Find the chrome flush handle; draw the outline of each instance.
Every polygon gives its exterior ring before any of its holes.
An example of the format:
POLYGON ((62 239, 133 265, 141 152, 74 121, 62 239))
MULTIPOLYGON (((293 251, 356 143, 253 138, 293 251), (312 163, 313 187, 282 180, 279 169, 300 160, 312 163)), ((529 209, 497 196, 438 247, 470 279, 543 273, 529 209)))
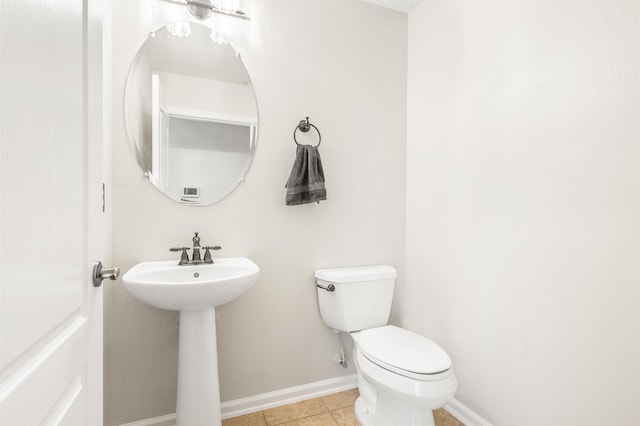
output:
POLYGON ((335 290, 335 285, 333 284, 328 284, 327 286, 317 283, 316 285, 317 287, 327 291, 330 292, 334 292, 335 290))

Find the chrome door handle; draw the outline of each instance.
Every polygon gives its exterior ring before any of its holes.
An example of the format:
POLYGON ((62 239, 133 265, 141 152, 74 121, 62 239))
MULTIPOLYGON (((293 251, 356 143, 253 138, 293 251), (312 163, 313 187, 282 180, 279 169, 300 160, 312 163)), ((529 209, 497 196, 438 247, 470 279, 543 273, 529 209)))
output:
POLYGON ((93 272, 93 276, 92 278, 94 287, 100 287, 104 279, 116 280, 119 276, 120 272, 120 269, 116 267, 110 268, 103 268, 101 260, 94 265, 93 272))

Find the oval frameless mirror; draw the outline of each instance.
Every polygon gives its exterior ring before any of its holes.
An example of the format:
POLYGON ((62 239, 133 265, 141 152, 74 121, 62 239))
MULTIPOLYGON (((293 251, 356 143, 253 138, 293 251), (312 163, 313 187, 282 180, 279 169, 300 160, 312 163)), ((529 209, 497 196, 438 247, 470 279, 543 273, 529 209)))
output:
POLYGON ((130 67, 125 88, 125 118, 128 135, 138 163, 153 185, 171 199, 186 205, 207 205, 217 202, 232 192, 243 179, 252 161, 257 135, 257 108, 255 96, 248 73, 237 51, 214 30, 204 25, 185 21, 170 24, 151 34, 139 50, 130 67))

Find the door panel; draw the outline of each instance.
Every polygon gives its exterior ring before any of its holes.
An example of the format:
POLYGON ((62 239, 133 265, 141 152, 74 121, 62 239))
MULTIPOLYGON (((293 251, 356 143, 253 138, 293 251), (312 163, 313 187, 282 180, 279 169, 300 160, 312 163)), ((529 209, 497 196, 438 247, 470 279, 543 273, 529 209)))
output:
MULTIPOLYGON (((2 403, 2 416, 0 424, 5 424, 4 419, 19 419, 21 424, 32 425, 40 424, 76 377, 81 371, 84 366, 87 352, 84 348, 87 329, 87 322, 86 317, 77 317, 53 340, 25 362, 12 378, 13 388, 2 403), (29 405, 25 405, 25 401, 32 401, 29 405)), ((16 424, 8 421, 6 424, 16 424)))
POLYGON ((82 228, 76 225, 83 222, 83 194, 82 190, 83 162, 83 89, 81 84, 83 77, 82 50, 82 1, 62 1, 57 7, 57 13, 49 14, 43 2, 4 0, 0 3, 1 70, 2 120, 0 129, 2 140, 1 230, 2 234, 2 291, 0 369, 48 334, 52 324, 57 325, 82 306, 83 294, 83 256, 84 242, 82 228), (42 275, 43 271, 58 270, 54 275, 42 275))
POLYGON ((84 392, 84 380, 86 380, 86 373, 84 369, 82 372, 77 375, 63 393, 43 422, 41 423, 43 426, 56 425, 65 425, 74 426, 83 425, 85 421, 84 412, 85 412, 87 392, 84 392))
POLYGON ((101 423, 102 321, 101 288, 94 288, 91 282, 91 268, 101 249, 93 237, 100 233, 101 206, 96 201, 102 178, 101 19, 93 0, 0 0, 0 162, 0 424, 13 426, 47 424, 96 425, 101 423))

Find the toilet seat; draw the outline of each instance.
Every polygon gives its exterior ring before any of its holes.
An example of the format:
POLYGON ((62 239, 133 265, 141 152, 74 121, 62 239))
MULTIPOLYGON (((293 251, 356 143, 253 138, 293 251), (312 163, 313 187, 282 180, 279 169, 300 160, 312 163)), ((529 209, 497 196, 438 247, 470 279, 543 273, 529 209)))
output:
POLYGON ((442 378, 444 373, 451 369, 452 364, 449 356, 438 344, 425 337, 404 329, 390 325, 360 331, 358 338, 358 351, 368 360, 376 365, 394 373, 412 379, 424 381, 438 380, 442 378))
MULTIPOLYGON (((355 363, 359 374, 365 382, 369 384, 376 390, 387 394, 391 397, 418 408, 432 410, 443 406, 451 400, 457 388, 457 380, 452 368, 440 373, 429 375, 425 375, 426 379, 418 380, 390 371, 376 364, 365 357, 361 351, 356 351, 355 363)), ((378 394, 379 399, 382 394, 378 394)))

